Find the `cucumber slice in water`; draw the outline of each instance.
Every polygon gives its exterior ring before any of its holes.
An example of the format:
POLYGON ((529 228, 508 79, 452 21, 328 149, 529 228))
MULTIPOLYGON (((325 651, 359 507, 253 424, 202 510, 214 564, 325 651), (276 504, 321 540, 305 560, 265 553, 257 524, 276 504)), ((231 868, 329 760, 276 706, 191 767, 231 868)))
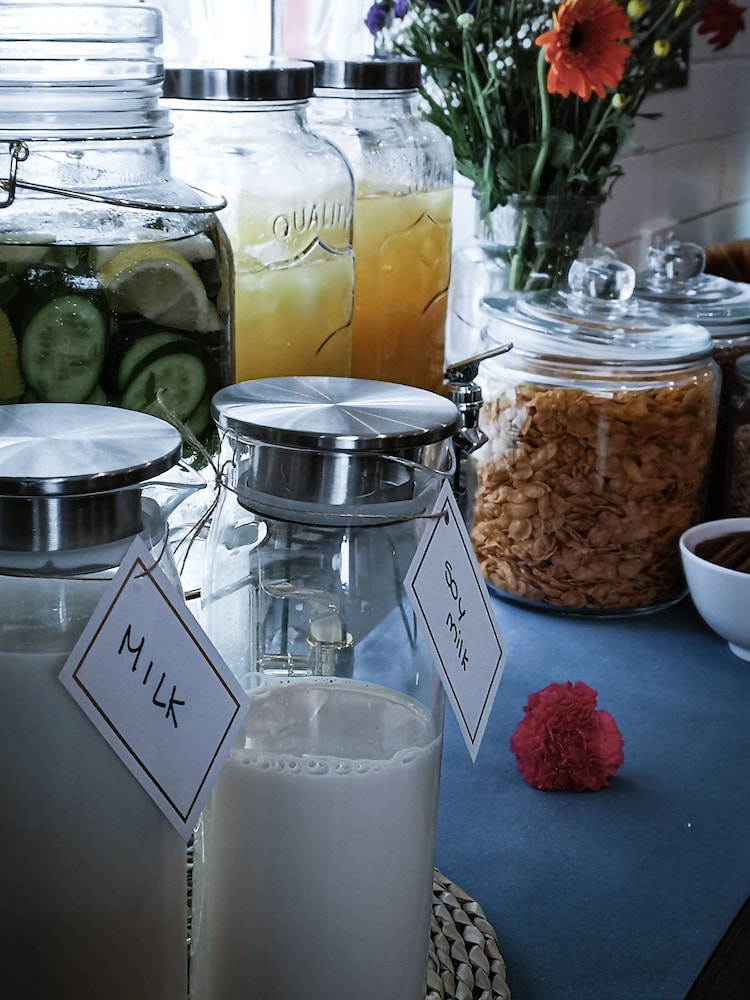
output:
POLYGON ((163 418, 167 416, 157 399, 157 393, 161 393, 161 401, 167 413, 182 421, 192 414, 204 395, 207 383, 206 374, 201 360, 192 353, 186 353, 177 351, 164 355, 158 350, 158 356, 150 361, 144 360, 138 372, 129 382, 122 395, 121 405, 126 408, 154 414, 163 418))
POLYGON ((121 391, 125 389, 132 379, 144 369, 153 360, 157 357, 177 353, 194 353, 191 349, 192 341, 183 335, 172 331, 162 331, 140 337, 126 351, 120 363, 118 373, 118 384, 121 391))
POLYGON ((50 300, 34 314, 24 330, 20 346, 20 363, 25 382, 39 400, 45 402, 84 402, 98 385, 105 355, 107 326, 103 314, 92 302, 80 295, 63 295, 50 300))

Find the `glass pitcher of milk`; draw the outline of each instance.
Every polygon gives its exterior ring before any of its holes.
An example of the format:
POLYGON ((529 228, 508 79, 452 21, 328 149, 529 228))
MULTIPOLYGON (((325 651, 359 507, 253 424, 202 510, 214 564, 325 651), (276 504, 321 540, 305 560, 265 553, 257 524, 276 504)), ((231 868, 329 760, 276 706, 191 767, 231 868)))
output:
POLYGON ((186 850, 184 841, 60 682, 59 674, 134 538, 139 535, 171 582, 180 585, 161 510, 146 494, 146 481, 164 474, 180 459, 180 432, 157 417, 112 407, 67 403, 31 403, 0 406, 0 848, 4 866, 0 961, 3 1000, 51 997, 62 1000, 183 1000, 186 992, 186 850))
POLYGON ((420 1000, 424 997, 434 866, 434 839, 442 739, 443 689, 405 593, 403 580, 444 478, 453 474, 458 409, 444 397, 413 387, 345 378, 291 377, 245 382, 217 393, 212 408, 220 433, 225 486, 208 537, 202 595, 203 626, 245 688, 250 705, 245 728, 226 761, 200 821, 195 840, 190 986, 192 1000, 267 1000, 353 998, 360 1000, 420 1000))

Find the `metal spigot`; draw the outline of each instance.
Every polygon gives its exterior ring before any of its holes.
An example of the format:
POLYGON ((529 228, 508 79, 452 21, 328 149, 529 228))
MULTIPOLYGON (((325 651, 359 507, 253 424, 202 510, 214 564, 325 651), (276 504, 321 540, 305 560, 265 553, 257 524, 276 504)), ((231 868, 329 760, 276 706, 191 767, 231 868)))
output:
POLYGON ((488 438, 478 424, 482 405, 482 390, 476 381, 481 362, 509 351, 512 347, 512 343, 508 342, 481 354, 448 366, 445 373, 445 381, 450 390, 451 398, 461 414, 461 425, 453 436, 457 457, 453 486, 454 494, 464 515, 468 519, 467 457, 487 442, 488 438))

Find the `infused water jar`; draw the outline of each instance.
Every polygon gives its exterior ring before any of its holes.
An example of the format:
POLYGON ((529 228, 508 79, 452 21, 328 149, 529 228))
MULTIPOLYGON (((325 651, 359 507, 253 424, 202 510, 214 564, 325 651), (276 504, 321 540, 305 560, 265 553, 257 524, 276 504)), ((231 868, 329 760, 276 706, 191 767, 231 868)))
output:
POLYGON ((4 865, 0 974, 3 1000, 51 997, 62 1000, 183 1000, 186 993, 186 843, 57 678, 133 539, 139 536, 173 584, 179 583, 161 511, 144 484, 178 461, 181 444, 177 429, 148 414, 82 404, 37 403, 0 406, 0 748, 2 801, 0 843, 4 865))
POLYGON ((616 260, 580 259, 571 265, 568 290, 496 294, 484 299, 488 344, 512 342, 512 350, 481 363, 478 381, 484 398, 478 424, 489 440, 472 455, 478 481, 470 536, 484 577, 497 595, 553 610, 583 614, 618 615, 652 611, 674 603, 686 594, 678 547, 679 534, 702 518, 721 380, 707 329, 696 324, 680 323, 634 298, 635 270, 616 260))
POLYGON ((190 995, 196 1000, 227 1000, 240 994, 250 1000, 357 998, 361 1000, 420 1000, 424 999, 434 865, 434 842, 444 695, 432 658, 418 628, 402 582, 443 482, 454 470, 452 435, 460 423, 457 408, 442 396, 410 387, 352 379, 282 378, 243 383, 220 392, 212 404, 222 440, 222 465, 228 477, 208 538, 201 613, 207 631, 247 692, 249 710, 245 726, 223 767, 195 834, 190 995))
POLYGON ((4 194, 0 208, 0 400, 110 404, 167 417, 184 428, 187 455, 216 441, 208 405, 212 394, 232 380, 230 247, 214 211, 222 205, 171 176, 169 153, 170 120, 159 104, 163 69, 156 50, 161 40, 160 11, 142 5, 32 2, 0 4, 0 151, 4 194))
POLYGON ((441 130, 421 117, 417 105, 421 75, 420 62, 404 59, 376 58, 356 60, 316 61, 316 92, 311 107, 312 127, 335 141, 347 155, 355 176, 354 246, 355 256, 355 288, 352 336, 352 376, 408 384, 441 393, 445 363, 445 332, 451 253, 451 222, 454 162, 451 141, 441 130))
POLYGON ((204 182, 207 171, 229 201, 223 219, 233 250, 235 273, 236 381, 288 375, 350 375, 354 269, 352 242, 353 180, 349 165, 338 147, 311 131, 306 117, 313 90, 313 66, 308 63, 271 60, 246 62, 242 68, 167 68, 164 91, 177 132, 172 147, 176 168, 196 185, 204 182))

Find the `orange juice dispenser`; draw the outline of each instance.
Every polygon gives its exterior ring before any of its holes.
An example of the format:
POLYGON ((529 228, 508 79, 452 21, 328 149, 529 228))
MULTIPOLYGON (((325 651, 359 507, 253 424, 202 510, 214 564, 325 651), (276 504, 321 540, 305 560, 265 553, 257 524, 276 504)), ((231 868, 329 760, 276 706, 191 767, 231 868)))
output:
POLYGON ((352 333, 352 376, 413 385, 436 392, 443 391, 445 332, 451 252, 451 222, 453 183, 453 155, 451 142, 440 129, 420 117, 417 104, 422 69, 418 61, 390 58, 316 61, 316 90, 311 109, 312 127, 341 146, 352 166, 356 183, 354 217, 355 287, 352 333))

